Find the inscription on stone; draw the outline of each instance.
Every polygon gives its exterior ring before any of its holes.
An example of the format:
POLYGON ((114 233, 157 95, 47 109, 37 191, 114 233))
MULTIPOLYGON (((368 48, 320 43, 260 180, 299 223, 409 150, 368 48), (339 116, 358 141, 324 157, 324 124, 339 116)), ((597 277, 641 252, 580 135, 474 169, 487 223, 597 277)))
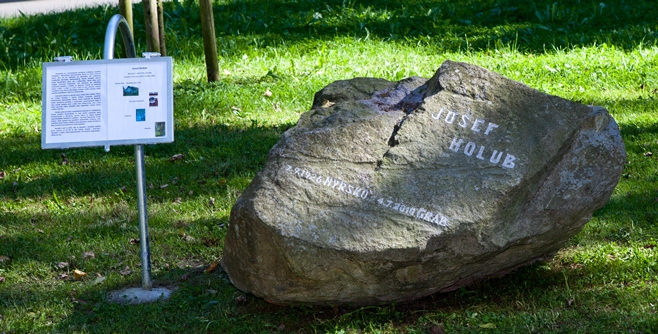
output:
POLYGON ((377 205, 392 211, 440 226, 449 226, 449 219, 436 210, 432 210, 416 205, 411 205, 387 196, 376 195, 371 190, 353 185, 337 178, 320 175, 303 168, 293 166, 286 164, 283 170, 290 175, 307 180, 317 186, 321 186, 354 196, 372 205, 377 205))
MULTIPOLYGON (((460 152, 469 157, 473 157, 473 154, 477 151, 474 158, 489 162, 495 165, 499 164, 504 152, 505 156, 500 167, 512 169, 515 167, 516 157, 510 153, 495 149, 490 149, 483 145, 477 144, 472 141, 466 142, 465 139, 454 137, 448 148, 455 153, 460 152), (464 142, 465 144, 462 149, 464 142)), ((468 129, 475 133, 482 133, 487 136, 496 129, 499 128, 499 125, 489 121, 485 130, 483 126, 487 121, 479 118, 475 118, 467 114, 463 114, 457 125, 463 128, 468 129)), ((432 113, 432 118, 436 120, 443 121, 447 124, 455 124, 458 115, 460 114, 453 110, 446 111, 444 118, 444 107, 437 113, 432 113)))

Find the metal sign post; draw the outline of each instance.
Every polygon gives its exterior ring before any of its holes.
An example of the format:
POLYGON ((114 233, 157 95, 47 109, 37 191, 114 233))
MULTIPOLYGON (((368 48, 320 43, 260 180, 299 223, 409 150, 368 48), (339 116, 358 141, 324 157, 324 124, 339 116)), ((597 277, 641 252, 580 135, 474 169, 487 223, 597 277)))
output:
MULTIPOLYGON (((140 244, 140 255, 142 266, 142 288, 150 291, 152 288, 151 269, 150 252, 148 232, 148 220, 146 196, 146 185, 144 155, 144 145, 138 143, 134 149, 137 183, 137 193, 139 224, 140 244)), ((118 27, 121 33, 127 58, 136 58, 136 52, 129 24, 123 16, 117 14, 112 17, 106 29, 104 48, 104 59, 113 59, 116 32, 118 27)), ((105 149, 109 152, 109 145, 105 145, 105 149)))
POLYGON ((165 288, 153 288, 149 242, 144 150, 144 144, 173 143, 173 108, 172 59, 152 52, 143 53, 143 58, 137 58, 135 47, 129 25, 124 17, 118 14, 111 18, 106 30, 102 60, 72 61, 70 56, 57 57, 53 63, 43 63, 42 80, 42 149, 99 146, 104 146, 105 151, 110 151, 110 145, 134 145, 140 242, 140 256, 142 267, 142 289, 134 288, 114 293, 112 299, 120 303, 140 303, 169 298, 170 291, 165 288), (127 59, 113 59, 115 39, 118 30, 121 34, 127 59))

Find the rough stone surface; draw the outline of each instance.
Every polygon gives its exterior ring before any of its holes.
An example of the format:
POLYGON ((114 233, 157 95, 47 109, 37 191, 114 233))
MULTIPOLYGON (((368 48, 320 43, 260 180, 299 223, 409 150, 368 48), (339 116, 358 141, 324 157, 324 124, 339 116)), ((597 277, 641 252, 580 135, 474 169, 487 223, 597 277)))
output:
POLYGON ((437 292, 449 291, 490 276, 504 274, 520 266, 551 256, 591 218, 592 212, 607 203, 625 164, 625 151, 617 124, 603 108, 586 106, 543 93, 474 65, 445 61, 431 80, 415 77, 397 82, 368 78, 334 82, 317 93, 311 110, 303 114, 295 127, 287 131, 271 151, 266 165, 234 205, 225 242, 223 265, 236 287, 276 303, 334 304, 338 303, 375 304, 416 299, 437 292))

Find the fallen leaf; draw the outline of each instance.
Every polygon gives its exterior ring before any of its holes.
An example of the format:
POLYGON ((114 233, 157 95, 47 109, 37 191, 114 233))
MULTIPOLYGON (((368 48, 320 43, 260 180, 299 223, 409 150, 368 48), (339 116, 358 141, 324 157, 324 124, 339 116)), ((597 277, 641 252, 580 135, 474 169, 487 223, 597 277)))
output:
POLYGON ((178 180, 177 176, 176 178, 175 176, 172 180, 172 184, 177 184, 178 180))
POLYGON ((181 276, 180 280, 183 281, 185 281, 189 279, 190 278, 190 274, 188 273, 184 274, 183 276, 181 276))
POLYGON ((285 326, 284 324, 280 324, 277 328, 278 331, 281 332, 285 330, 285 326))
POLYGON ((207 273, 214 271, 218 266, 218 261, 213 262, 209 267, 208 267, 203 271, 207 273))
POLYGON ((123 270, 120 271, 120 273, 122 276, 126 276, 131 274, 132 272, 129 267, 130 266, 125 266, 123 270))
POLYGON ((9 257, 5 256, 0 256, 0 263, 4 263, 9 261, 9 257))
POLYGON ((173 161, 180 160, 184 159, 184 155, 182 154, 176 154, 172 156, 169 160, 173 162, 173 161))
POLYGON ((6 174, 4 171, 0 171, 0 179, 4 179, 6 174))
POLYGON ((83 259, 91 259, 95 258, 95 254, 91 251, 88 251, 83 253, 83 259))
POLYGON ((496 327, 496 325, 492 323, 485 323, 487 324, 482 324, 479 326, 480 328, 489 329, 495 329, 496 327))
POLYGON ((231 74, 231 72, 225 69, 224 68, 223 73, 225 76, 230 76, 231 74))
POLYGON ((206 291, 211 294, 213 294, 213 295, 218 293, 218 291, 216 290, 211 289, 207 289, 206 291))
POLYGON ((191 189, 188 193, 189 196, 192 196, 194 193, 191 189))
POLYGON ((652 157, 653 156, 652 152, 647 152, 643 154, 645 155, 644 156, 648 157, 652 157))
POLYGON ((73 271, 74 279, 77 280, 79 280, 87 276, 87 273, 84 272, 76 269, 74 270, 73 271))
POLYGON ((68 164, 68 160, 65 154, 66 153, 61 153, 61 157, 62 159, 61 163, 62 165, 66 165, 68 164))
POLYGON ((172 203, 173 204, 180 204, 182 202, 182 198, 181 197, 177 197, 172 203))
POLYGON ((234 111, 241 111, 241 109, 235 106, 233 106, 230 108, 234 111))
POLYGON ((57 264, 57 268, 61 269, 65 269, 65 268, 69 267, 69 263, 67 262, 60 262, 57 264))
POLYGON ((164 184, 160 186, 160 189, 164 189, 168 187, 170 185, 166 184, 164 184))
POLYGON ((210 207, 214 207, 215 203, 215 199, 211 197, 209 200, 209 205, 210 207))
POLYGON ((46 233, 41 229, 37 229, 37 232, 42 233, 40 234, 46 233))
POLYGON ((0 277, 0 283, 4 283, 6 281, 5 277, 0 277))
POLYGON ((322 104, 323 109, 324 108, 328 108, 334 105, 335 105, 335 103, 328 100, 324 100, 322 104))
POLYGON ((138 244, 140 243, 140 239, 138 238, 134 238, 130 239, 129 243, 132 244, 138 244))
POLYGON ((148 187, 149 189, 153 189, 154 187, 153 183, 149 183, 148 187))
POLYGON ((105 281, 106 279, 106 277, 100 277, 96 278, 93 282, 94 285, 99 284, 105 281))
POLYGON ((246 296, 242 295, 239 295, 234 298, 234 299, 236 302, 241 303, 247 302, 247 300, 246 296))
POLYGON ((69 275, 65 273, 62 273, 58 275, 58 279, 63 280, 65 280, 69 278, 69 275))
POLYGON ((272 96, 272 92, 268 89, 270 88, 266 89, 266 90, 263 95, 266 97, 270 97, 272 96))
POLYGON ((648 245, 644 245, 643 248, 646 249, 651 249, 655 248, 655 245, 651 244, 646 244, 648 245))

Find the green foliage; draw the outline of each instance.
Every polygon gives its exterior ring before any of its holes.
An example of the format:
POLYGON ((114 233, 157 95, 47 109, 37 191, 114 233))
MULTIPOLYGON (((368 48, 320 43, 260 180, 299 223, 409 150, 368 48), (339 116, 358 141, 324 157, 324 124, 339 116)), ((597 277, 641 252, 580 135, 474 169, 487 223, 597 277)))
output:
MULTIPOLYGON (((108 303, 107 292, 140 284, 139 247, 130 239, 138 238, 133 153, 131 147, 115 147, 107 154, 99 148, 44 150, 40 148, 41 63, 66 54, 78 60, 101 58, 105 25, 118 8, 108 5, 71 11, 0 19, 0 278, 0 332, 204 332, 229 333, 278 332, 316 333, 539 332, 658 332, 658 254, 658 170, 654 153, 658 152, 658 8, 653 1, 568 1, 448 0, 214 1, 221 81, 206 83, 198 5, 192 0, 164 2, 168 50, 174 58, 175 143, 146 147, 146 164, 153 273, 156 285, 177 287, 170 302, 136 306, 120 306, 108 303), (628 165, 611 199, 553 260, 449 293, 438 294, 413 302, 377 307, 308 307, 279 307, 235 289, 221 269, 207 274, 202 270, 220 258, 231 206, 265 162, 269 149, 311 104, 313 93, 332 81, 360 76, 382 77, 393 80, 415 75, 430 77, 444 59, 470 62, 490 69, 545 92, 607 108, 619 123, 628 154, 628 165), (76 281, 68 278, 74 269, 85 271, 91 278, 76 281)), ((137 19, 134 27, 138 51, 144 49, 143 26, 137 19)), ((141 4, 134 5, 134 18, 142 18, 141 4)))

